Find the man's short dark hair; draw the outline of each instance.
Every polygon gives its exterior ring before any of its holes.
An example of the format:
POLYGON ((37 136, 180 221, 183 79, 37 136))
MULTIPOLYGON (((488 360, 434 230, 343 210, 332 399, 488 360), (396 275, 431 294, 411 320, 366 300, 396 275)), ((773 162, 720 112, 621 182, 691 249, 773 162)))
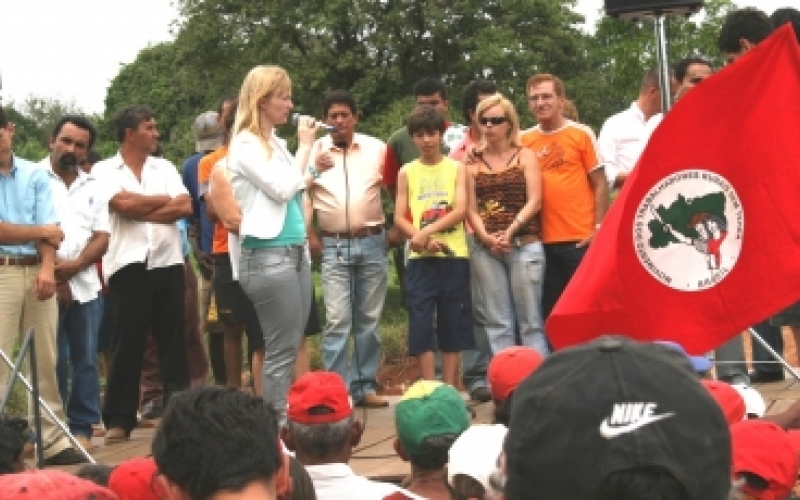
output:
POLYGON ((113 466, 102 464, 85 464, 79 468, 77 472, 75 472, 75 476, 92 482, 100 486, 108 487, 110 476, 114 469, 113 466))
POLYGON ((11 419, 4 417, 0 417, 0 475, 5 474, 17 473, 16 465, 20 458, 25 442, 25 438, 23 434, 27 425, 25 421, 21 419, 11 419))
POLYGON ((497 87, 494 81, 483 78, 472 80, 464 89, 462 99, 462 115, 466 123, 469 124, 471 120, 470 113, 475 113, 479 102, 479 96, 482 94, 493 94, 497 92, 497 87))
POLYGON ((226 134, 230 134, 231 130, 232 130, 234 125, 237 112, 238 102, 238 98, 234 98, 231 102, 232 102, 232 106, 229 111, 224 117, 223 123, 223 127, 226 134))
POLYGON ((90 150, 87 154, 87 159, 86 157, 87 162, 91 165, 93 165, 102 160, 102 157, 100 153, 95 150, 90 150))
POLYGON ((420 469, 427 470, 438 470, 443 468, 447 463, 449 458, 448 453, 452 445, 458 437, 457 435, 438 435, 427 437, 420 442, 418 452, 414 454, 409 454, 409 460, 411 464, 420 469))
POLYGON ((289 456, 290 476, 292 480, 292 500, 316 500, 316 496, 312 480, 304 466, 294 457, 289 456))
MULTIPOLYGON (((289 420, 287 425, 292 434, 296 449, 304 454, 319 460, 325 460, 337 456, 346 446, 350 446, 351 435, 354 421, 352 414, 351 416, 336 422, 313 424, 305 424, 289 420)), ((328 410, 330 409, 325 407, 318 407, 313 409, 328 410)), ((320 411, 319 414, 324 414, 324 411, 320 411)))
POLYGON ((774 27, 772 22, 763 11, 756 8, 749 7, 730 12, 726 16, 719 34, 717 42, 718 48, 724 53, 741 53, 740 39, 744 39, 754 44, 758 44, 766 38, 772 33, 774 27))
POLYGON ((233 103, 234 109, 238 100, 238 95, 232 94, 224 97, 219 101, 217 108, 217 112, 218 116, 222 115, 224 109, 225 104, 229 102, 233 103))
POLYGON ((800 10, 788 7, 776 9, 770 17, 775 29, 789 22, 793 27, 799 44, 800 42, 800 10))
POLYGON ((445 118, 432 106, 427 105, 418 106, 411 112, 406 121, 407 130, 410 136, 420 132, 428 132, 439 131, 442 135, 446 129, 445 118))
POLYGON ((659 88, 659 71, 658 67, 652 67, 645 73, 641 81, 640 86, 640 92, 645 92, 650 87, 659 88))
POLYGON ((332 90, 326 94, 323 100, 323 116, 327 116, 328 113, 331 107, 336 104, 347 106, 353 115, 357 114, 357 109, 354 97, 349 91, 343 90, 332 90))
POLYGON ((155 114, 149 107, 142 105, 134 105, 120 110, 116 115, 114 119, 115 136, 120 143, 124 142, 126 129, 136 130, 142 122, 148 121, 155 118, 155 114))
POLYGON ((5 128, 8 124, 9 123, 4 109, 1 105, 0 108, 0 128, 5 128))
POLYGON ((713 70, 713 66, 709 60, 700 56, 696 55, 695 56, 691 56, 681 59, 673 68, 673 74, 678 83, 682 83, 686 76, 689 66, 696 64, 700 64, 708 66, 709 68, 713 70))
POLYGON ((507 428, 510 424, 510 420, 513 397, 513 393, 512 391, 504 401, 494 401, 495 407, 493 417, 493 423, 505 425, 507 428))
POLYGON ((96 130, 94 126, 86 117, 79 115, 65 115, 59 119, 54 126, 51 137, 54 138, 58 137, 64 125, 68 123, 88 132, 90 136, 89 142, 87 145, 90 150, 92 148, 96 139, 96 130))
POLYGON ((431 77, 426 77, 416 82, 413 87, 413 95, 415 98, 421 96, 430 96, 438 93, 443 100, 447 100, 447 92, 441 80, 431 77))
POLYGON ((255 480, 268 480, 276 474, 280 466, 277 418, 271 406, 261 398, 252 397, 234 388, 196 387, 177 394, 171 398, 152 444, 152 453, 160 472, 192 498, 204 499, 221 490, 238 491, 255 480))

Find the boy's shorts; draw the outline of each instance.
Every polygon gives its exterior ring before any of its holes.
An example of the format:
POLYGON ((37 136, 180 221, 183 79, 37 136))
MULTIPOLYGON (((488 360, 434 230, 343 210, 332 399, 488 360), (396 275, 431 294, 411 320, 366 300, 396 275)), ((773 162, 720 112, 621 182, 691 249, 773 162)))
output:
POLYGON ((468 258, 447 258, 431 257, 409 259, 405 279, 406 300, 409 317, 408 356, 415 356, 438 349, 443 352, 459 352, 475 348, 469 277, 470 273, 468 258))

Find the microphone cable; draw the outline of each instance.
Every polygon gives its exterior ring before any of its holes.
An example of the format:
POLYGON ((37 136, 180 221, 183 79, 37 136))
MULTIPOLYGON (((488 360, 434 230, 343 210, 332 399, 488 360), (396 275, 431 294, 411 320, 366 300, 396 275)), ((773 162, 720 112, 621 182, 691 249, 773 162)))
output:
MULTIPOLYGON (((350 331, 348 336, 352 336, 353 342, 353 360, 358 378, 350 383, 357 383, 362 392, 362 399, 365 397, 363 393, 363 384, 364 380, 358 346, 358 340, 355 334, 356 309, 355 268, 352 258, 352 243, 353 237, 350 218, 350 199, 349 176, 347 166, 347 155, 349 150, 350 144, 343 140, 334 142, 333 145, 343 150, 343 170, 345 186, 345 227, 348 237, 346 251, 346 266, 348 273, 348 284, 350 308, 350 331)), ((367 427, 368 414, 366 405, 362 405, 362 411, 363 427, 365 431, 367 427)), ((347 344, 344 349, 348 349, 347 344)), ((337 258, 339 254, 337 250, 337 258)))

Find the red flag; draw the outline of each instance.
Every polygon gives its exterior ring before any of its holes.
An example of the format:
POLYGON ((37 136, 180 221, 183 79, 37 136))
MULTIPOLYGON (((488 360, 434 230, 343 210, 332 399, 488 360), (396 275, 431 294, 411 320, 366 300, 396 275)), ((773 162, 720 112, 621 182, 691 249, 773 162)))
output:
POLYGON ((664 118, 604 221, 602 227, 547 322, 547 333, 557 349, 610 333, 619 333, 641 340, 674 340, 693 353, 705 352, 800 299, 800 50, 793 31, 787 24, 753 50, 691 91, 664 118))

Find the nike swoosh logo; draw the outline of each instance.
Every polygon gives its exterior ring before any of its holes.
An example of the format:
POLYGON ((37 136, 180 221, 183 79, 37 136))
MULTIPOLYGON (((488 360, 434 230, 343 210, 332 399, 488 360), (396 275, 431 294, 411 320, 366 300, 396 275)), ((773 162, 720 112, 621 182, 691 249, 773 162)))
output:
POLYGON ((666 418, 673 416, 675 412, 666 413, 666 414, 647 416, 635 422, 629 424, 618 426, 612 426, 608 424, 608 419, 604 419, 601 423, 599 431, 602 436, 607 439, 612 439, 634 431, 642 427, 666 418))

